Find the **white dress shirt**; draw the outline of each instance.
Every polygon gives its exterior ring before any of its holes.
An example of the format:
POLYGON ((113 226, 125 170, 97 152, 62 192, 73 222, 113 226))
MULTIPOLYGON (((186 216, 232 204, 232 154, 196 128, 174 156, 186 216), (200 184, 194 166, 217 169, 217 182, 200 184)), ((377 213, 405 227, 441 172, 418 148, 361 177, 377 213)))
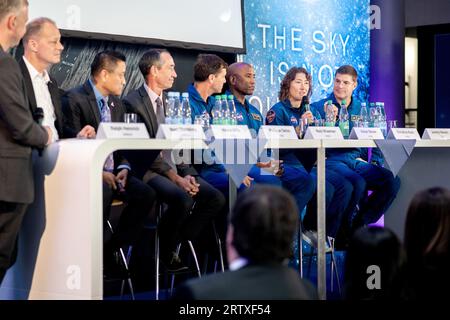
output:
POLYGON ((47 126, 51 128, 53 134, 52 137, 52 143, 59 139, 57 131, 55 125, 56 115, 55 117, 54 107, 52 102, 50 93, 47 84, 51 80, 46 69, 43 73, 39 73, 33 65, 24 57, 23 58, 29 72, 35 96, 37 107, 42 108, 44 113, 44 117, 42 123, 43 126, 47 126))
POLYGON ((158 97, 159 98, 161 99, 161 102, 163 102, 163 96, 162 91, 160 96, 159 96, 150 88, 144 82, 144 87, 146 90, 148 94, 153 107, 153 110, 156 116, 157 112, 157 109, 156 111, 157 105, 156 101, 158 97))

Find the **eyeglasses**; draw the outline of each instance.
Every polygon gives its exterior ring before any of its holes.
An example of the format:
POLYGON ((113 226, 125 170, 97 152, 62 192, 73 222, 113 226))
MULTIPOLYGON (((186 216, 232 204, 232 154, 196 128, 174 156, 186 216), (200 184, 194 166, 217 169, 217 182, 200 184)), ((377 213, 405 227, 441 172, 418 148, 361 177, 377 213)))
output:
POLYGON ((355 82, 351 81, 342 81, 338 79, 335 79, 334 82, 337 86, 341 85, 345 86, 349 86, 355 82))

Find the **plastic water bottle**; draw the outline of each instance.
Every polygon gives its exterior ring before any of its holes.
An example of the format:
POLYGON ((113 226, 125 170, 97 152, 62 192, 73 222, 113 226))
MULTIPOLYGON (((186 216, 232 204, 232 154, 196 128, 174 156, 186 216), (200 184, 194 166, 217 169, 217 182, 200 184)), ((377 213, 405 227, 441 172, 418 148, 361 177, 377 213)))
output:
POLYGON ((166 124, 172 124, 174 115, 174 108, 175 110, 174 102, 174 96, 173 92, 168 92, 167 97, 167 107, 165 121, 166 124))
POLYGON ((221 96, 219 95, 215 97, 215 103, 213 108, 212 111, 213 122, 211 122, 215 125, 219 125, 223 124, 222 109, 222 105, 221 96))
POLYGON ((227 125, 231 125, 231 113, 229 108, 227 99, 227 95, 223 95, 221 96, 222 110, 222 117, 223 123, 221 124, 227 125))
POLYGON ((379 115, 379 127, 381 130, 385 138, 387 135, 387 122, 384 105, 384 102, 379 102, 377 110, 379 115))
POLYGON ((370 114, 370 127, 378 128, 378 118, 377 109, 375 105, 376 104, 372 102, 371 101, 369 110, 370 114))
POLYGON ((326 106, 326 113, 325 126, 332 127, 336 126, 335 125, 335 116, 334 116, 332 100, 328 100, 326 106))
POLYGON ((363 102, 362 104, 361 102, 360 117, 360 126, 365 127, 363 128, 368 128, 369 126, 369 117, 367 108, 365 102, 363 102))
POLYGON ((178 92, 173 92, 174 104, 172 122, 170 123, 175 124, 182 124, 182 116, 180 100, 180 93, 178 92))
POLYGON ((349 115, 346 104, 346 99, 342 100, 341 105, 339 116, 339 127, 341 131, 344 138, 348 138, 349 134, 349 115))
POLYGON ((182 95, 181 109, 182 123, 185 124, 192 124, 191 111, 190 105, 189 102, 189 93, 187 92, 183 92, 182 95))
POLYGON ((231 117, 231 123, 232 125, 236 125, 238 124, 237 120, 236 105, 235 107, 234 96, 232 95, 228 95, 228 106, 230 111, 231 117))

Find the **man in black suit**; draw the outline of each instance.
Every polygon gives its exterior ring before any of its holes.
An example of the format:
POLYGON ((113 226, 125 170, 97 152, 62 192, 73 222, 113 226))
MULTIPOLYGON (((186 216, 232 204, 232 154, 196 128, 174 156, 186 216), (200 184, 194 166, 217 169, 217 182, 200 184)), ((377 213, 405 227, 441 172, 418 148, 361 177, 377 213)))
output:
MULTIPOLYGON (((59 63, 61 59, 61 54, 64 48, 60 41, 61 35, 57 27, 55 22, 48 18, 41 17, 29 22, 27 25, 25 34, 22 40, 24 48, 24 56, 18 61, 24 78, 30 109, 36 121, 48 126, 52 129, 54 142, 67 136, 73 136, 69 129, 64 127, 61 103, 61 95, 56 80, 49 75, 48 71, 52 65, 59 63)), ((91 125, 87 125, 79 132, 75 134, 79 137, 86 138, 95 138, 95 130, 91 125)))
POLYGON ((292 245, 298 222, 298 216, 295 201, 290 194, 280 188, 269 186, 256 186, 239 195, 231 214, 230 223, 227 233, 227 251, 231 271, 210 275, 184 283, 177 289, 174 298, 178 300, 259 300, 294 299, 317 299, 316 289, 308 282, 301 279, 296 271, 287 266, 287 262, 292 253, 292 245))
POLYGON ((0 177, 1 181, 0 186, 0 285, 8 268, 14 264, 17 253, 17 237, 27 205, 34 200, 34 189, 31 154, 32 147, 43 148, 52 142, 52 133, 50 128, 41 126, 35 123, 28 107, 24 81, 17 63, 6 51, 17 45, 25 32, 25 26, 28 19, 28 2, 24 0, 0 0, 0 177))
MULTIPOLYGON (((177 245, 180 241, 197 239, 208 228, 215 217, 224 211, 225 199, 221 192, 213 187, 200 177, 191 165, 183 164, 174 169, 161 155, 154 162, 147 164, 143 180, 155 190, 159 198, 168 205, 168 210, 163 214, 158 227, 160 234, 161 259, 165 267, 170 271, 174 272, 186 269, 175 251, 177 245)), ((161 49, 151 49, 144 54, 139 63, 139 67, 145 82, 140 88, 129 93, 124 99, 128 112, 135 113, 144 122, 151 138, 155 138, 160 124, 165 122, 165 103, 164 90, 171 88, 176 77, 174 60, 168 51, 161 49)))
MULTIPOLYGON (((91 66, 91 77, 86 83, 67 92, 63 97, 62 101, 65 118, 65 124, 71 132, 79 132, 84 126, 89 125, 97 130, 101 122, 122 122, 125 111, 123 104, 118 97, 122 92, 125 82, 126 59, 123 54, 113 51, 103 51, 96 55, 91 66)), ((114 152, 113 157, 109 156, 105 162, 103 173, 103 195, 104 235, 108 234, 106 226, 106 221, 109 217, 111 205, 113 198, 125 199, 127 206, 123 211, 116 231, 107 242, 105 238, 104 253, 105 273, 110 263, 110 259, 120 246, 134 243, 137 239, 143 226, 146 217, 150 210, 155 199, 155 193, 151 188, 138 179, 130 175, 131 168, 127 160, 123 157, 121 152, 114 152)))

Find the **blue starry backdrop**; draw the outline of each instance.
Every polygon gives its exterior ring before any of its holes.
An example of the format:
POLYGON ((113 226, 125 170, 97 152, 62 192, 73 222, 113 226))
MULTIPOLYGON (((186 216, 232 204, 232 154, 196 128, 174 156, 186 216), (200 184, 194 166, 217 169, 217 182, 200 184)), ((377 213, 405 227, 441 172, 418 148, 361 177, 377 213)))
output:
POLYGON ((243 56, 243 61, 248 62, 254 65, 256 74, 256 89, 254 95, 250 100, 265 115, 268 109, 278 101, 278 94, 280 82, 288 70, 294 66, 303 66, 312 74, 313 82, 313 91, 311 102, 317 101, 332 92, 333 78, 335 70, 342 65, 351 63, 358 71, 358 87, 354 93, 362 100, 367 100, 369 85, 370 49, 369 26, 369 0, 244 0, 246 40, 247 54, 243 56))

